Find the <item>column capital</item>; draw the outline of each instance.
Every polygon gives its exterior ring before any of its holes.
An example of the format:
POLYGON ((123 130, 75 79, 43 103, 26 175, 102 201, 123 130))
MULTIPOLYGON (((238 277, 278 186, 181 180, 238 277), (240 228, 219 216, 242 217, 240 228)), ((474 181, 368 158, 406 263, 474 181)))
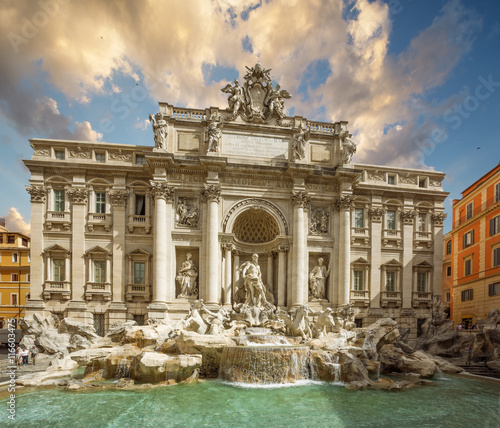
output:
POLYGON ((431 216, 435 226, 442 226, 445 218, 447 217, 447 214, 443 212, 439 213, 433 213, 431 216))
POLYGON ((230 252, 234 251, 235 247, 232 243, 223 243, 222 245, 222 249, 226 251, 230 251, 230 252))
POLYGON ((290 249, 290 245, 287 243, 282 243, 278 244, 278 250, 279 252, 283 252, 285 253, 289 251, 290 249))
POLYGON ((154 199, 172 200, 174 192, 174 187, 169 185, 165 182, 151 180, 150 183, 151 189, 151 193, 154 199))
POLYGON ((370 208, 368 211, 370 217, 372 222, 381 222, 383 214, 384 214, 384 209, 382 208, 370 208))
POLYGON ((45 202, 45 198, 47 193, 47 190, 41 186, 34 185, 32 186, 26 186, 26 190, 30 195, 30 200, 32 203, 37 202, 41 203, 45 202))
POLYGON ((411 225, 414 223, 414 219, 416 215, 416 214, 415 210, 406 210, 401 213, 403 224, 411 225))
POLYGON ((109 194, 110 194, 111 202, 113 206, 125 206, 127 201, 128 196, 128 192, 124 190, 111 190, 109 194))
POLYGON ((68 187, 66 190, 70 200, 73 204, 85 204, 87 203, 88 191, 86 188, 78 187, 68 187))
POLYGON ((291 202, 293 206, 296 206, 302 208, 306 208, 310 201, 310 197, 308 196, 306 192, 300 191, 296 192, 293 192, 291 198, 291 202))
POLYGON ((350 210, 354 208, 354 197, 351 195, 344 195, 346 196, 341 196, 335 203, 336 208, 340 211, 341 210, 350 210))
POLYGON ((205 184, 205 187, 202 191, 202 197, 203 201, 214 201, 218 203, 220 199, 221 194, 221 190, 220 186, 216 185, 211 185, 205 184))

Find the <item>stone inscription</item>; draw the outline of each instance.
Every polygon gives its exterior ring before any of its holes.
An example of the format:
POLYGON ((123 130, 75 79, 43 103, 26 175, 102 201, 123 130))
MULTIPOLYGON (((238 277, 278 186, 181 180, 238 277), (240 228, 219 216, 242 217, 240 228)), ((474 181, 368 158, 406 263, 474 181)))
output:
POLYGON ((200 135, 192 133, 178 133, 178 150, 183 151, 198 151, 200 146, 200 135))
POLYGON ((188 182, 201 183, 205 182, 205 177, 201 175, 190 174, 177 173, 173 173, 169 174, 169 181, 180 182, 188 182))
POLYGON ((254 178, 232 177, 225 176, 221 178, 221 182, 225 184, 241 185, 260 186, 272 188, 292 188, 294 184, 290 181, 273 180, 254 178))
POLYGON ((246 135, 226 134, 222 134, 222 153, 225 155, 235 155, 255 157, 261 157, 287 159, 288 155, 289 141, 277 138, 266 137, 246 135))

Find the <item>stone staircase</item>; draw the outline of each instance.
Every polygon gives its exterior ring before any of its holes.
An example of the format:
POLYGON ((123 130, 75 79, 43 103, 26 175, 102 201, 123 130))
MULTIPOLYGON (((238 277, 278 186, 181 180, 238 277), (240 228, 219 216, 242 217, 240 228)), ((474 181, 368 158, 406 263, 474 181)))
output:
POLYGON ((462 368, 469 373, 473 375, 488 377, 500 379, 500 374, 491 369, 484 363, 473 363, 468 365, 466 364, 458 364, 458 366, 462 368))

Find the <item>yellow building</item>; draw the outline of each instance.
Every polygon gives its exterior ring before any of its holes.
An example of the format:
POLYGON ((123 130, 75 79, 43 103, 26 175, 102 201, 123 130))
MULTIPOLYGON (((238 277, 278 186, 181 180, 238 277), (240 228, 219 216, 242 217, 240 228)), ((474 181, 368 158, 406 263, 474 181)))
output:
POLYGON ((12 318, 17 319, 24 317, 24 313, 27 297, 29 298, 30 286, 30 238, 22 233, 16 232, 9 232, 5 226, 5 220, 0 217, 0 328, 7 328, 7 321, 12 318))

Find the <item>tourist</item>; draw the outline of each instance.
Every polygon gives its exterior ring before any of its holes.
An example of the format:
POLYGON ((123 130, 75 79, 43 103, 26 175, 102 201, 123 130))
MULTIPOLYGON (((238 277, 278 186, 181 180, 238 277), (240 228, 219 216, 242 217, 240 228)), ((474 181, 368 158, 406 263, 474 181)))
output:
POLYGON ((22 363, 22 350, 20 346, 18 346, 16 352, 16 364, 18 368, 20 368, 22 363))
POLYGON ((472 347, 472 345, 468 345, 466 348, 467 357, 466 364, 469 365, 471 364, 472 347))
POLYGON ((36 358, 38 354, 38 350, 35 345, 33 345, 30 351, 30 353, 32 365, 36 365, 36 358))
POLYGON ((22 365, 24 366, 29 364, 29 353, 27 349, 23 347, 22 352, 22 365))

